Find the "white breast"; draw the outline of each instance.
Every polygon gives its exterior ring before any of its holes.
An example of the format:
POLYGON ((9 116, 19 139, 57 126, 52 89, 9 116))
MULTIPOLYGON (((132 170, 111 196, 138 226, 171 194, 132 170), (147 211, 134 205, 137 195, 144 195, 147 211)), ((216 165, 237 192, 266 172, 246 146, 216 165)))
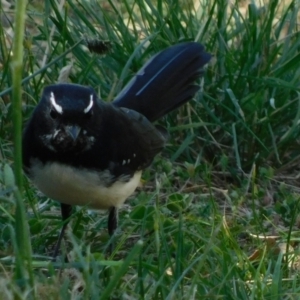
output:
POLYGON ((55 163, 42 164, 41 162, 36 161, 32 164, 35 166, 31 169, 31 178, 34 184, 48 197, 66 204, 75 205, 86 206, 97 209, 107 209, 113 206, 116 207, 120 207, 125 201, 135 190, 139 183, 141 175, 141 171, 135 173, 133 177, 127 182, 117 181, 107 188, 105 185, 105 180, 109 175, 109 171, 104 171, 101 173, 94 171, 90 171, 83 169, 79 171, 72 167, 55 163), (103 182, 101 182, 101 178, 104 178, 103 182))

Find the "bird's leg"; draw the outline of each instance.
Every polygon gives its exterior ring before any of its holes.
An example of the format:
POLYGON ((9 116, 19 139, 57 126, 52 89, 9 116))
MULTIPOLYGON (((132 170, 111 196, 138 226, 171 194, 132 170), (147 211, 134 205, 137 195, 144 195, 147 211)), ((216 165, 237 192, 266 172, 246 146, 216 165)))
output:
POLYGON ((53 255, 53 259, 51 259, 55 262, 59 251, 64 234, 68 224, 68 222, 64 222, 72 215, 72 206, 70 205, 61 203, 61 212, 62 220, 64 223, 58 238, 53 255))
MULTIPOLYGON (((109 209, 108 224, 108 232, 111 238, 113 238, 112 237, 114 233, 117 228, 118 224, 118 210, 116 207, 112 207, 109 209)), ((112 253, 113 249, 113 241, 111 240, 109 248, 109 252, 112 253)))

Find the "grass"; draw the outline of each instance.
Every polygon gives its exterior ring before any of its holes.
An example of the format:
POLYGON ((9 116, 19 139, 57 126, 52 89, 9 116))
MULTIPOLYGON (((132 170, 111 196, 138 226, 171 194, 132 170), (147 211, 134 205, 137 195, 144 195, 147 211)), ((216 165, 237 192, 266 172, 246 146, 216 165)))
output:
POLYGON ((14 74, 10 66, 12 62, 12 40, 9 33, 14 23, 14 7, 8 8, 0 3, 0 10, 5 26, 0 27, 0 106, 0 153, 1 157, 0 182, 0 273, 1 299, 127 299, 298 299, 300 294, 299 281, 299 190, 298 186, 300 97, 299 90, 299 6, 297 1, 285 2, 274 0, 264 5, 248 4, 246 13, 236 4, 230 7, 226 1, 140 1, 60 1, 47 0, 42 3, 38 1, 31 1, 27 4, 22 76, 22 114, 25 123, 39 99, 44 86, 56 82, 65 66, 71 66, 70 82, 92 86, 104 100, 111 101, 151 55, 168 46, 186 40, 200 41, 214 57, 200 83, 202 91, 188 104, 160 122, 171 132, 170 140, 165 150, 143 174, 143 187, 127 202, 120 214, 120 229, 117 235, 115 252, 108 258, 103 254, 108 242, 106 230, 106 215, 77 207, 64 247, 70 258, 70 263, 51 263, 49 257, 61 226, 58 203, 44 197, 24 178, 22 198, 27 212, 20 210, 12 168, 19 168, 14 157, 12 116, 17 113, 11 93, 14 74), (84 42, 85 38, 108 40, 112 45, 112 51, 105 56, 98 56, 89 52, 84 42), (25 239, 25 246, 20 246, 24 235, 19 233, 27 227, 30 233, 30 239, 25 239), (29 258, 25 255, 23 247, 33 254, 29 258))

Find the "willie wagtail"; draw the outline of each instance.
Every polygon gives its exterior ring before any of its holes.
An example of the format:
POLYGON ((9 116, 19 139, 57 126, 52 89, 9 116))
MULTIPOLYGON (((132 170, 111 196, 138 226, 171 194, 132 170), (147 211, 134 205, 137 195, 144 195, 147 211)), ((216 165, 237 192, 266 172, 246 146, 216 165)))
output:
MULTIPOLYGON (((41 100, 35 109, 24 131, 23 138, 23 162, 25 172, 37 187, 47 196, 61 203, 62 220, 68 219, 72 212, 71 205, 79 205, 97 209, 109 209, 108 226, 108 231, 111 236, 117 227, 118 209, 135 190, 139 183, 143 169, 150 165, 153 159, 162 149, 166 143, 167 135, 164 129, 151 123, 190 100, 200 88, 194 83, 203 73, 202 67, 210 60, 211 55, 205 52, 203 46, 194 42, 187 42, 167 48, 150 59, 120 93, 113 102, 107 103, 99 99, 92 88, 74 84, 56 84, 48 86, 44 89, 41 100)), ((57 255, 66 226, 66 222, 61 231, 54 253, 54 259, 57 255)))

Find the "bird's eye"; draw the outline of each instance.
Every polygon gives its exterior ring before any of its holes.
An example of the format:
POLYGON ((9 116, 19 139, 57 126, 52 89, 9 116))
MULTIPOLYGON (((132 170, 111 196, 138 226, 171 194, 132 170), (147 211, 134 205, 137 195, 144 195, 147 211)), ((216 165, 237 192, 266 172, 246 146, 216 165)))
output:
POLYGON ((53 109, 51 109, 50 113, 50 117, 53 119, 57 119, 58 116, 58 112, 53 109))
POLYGON ((93 117, 93 112, 91 109, 89 112, 84 114, 84 115, 87 120, 90 119, 91 119, 92 115, 93 117))

